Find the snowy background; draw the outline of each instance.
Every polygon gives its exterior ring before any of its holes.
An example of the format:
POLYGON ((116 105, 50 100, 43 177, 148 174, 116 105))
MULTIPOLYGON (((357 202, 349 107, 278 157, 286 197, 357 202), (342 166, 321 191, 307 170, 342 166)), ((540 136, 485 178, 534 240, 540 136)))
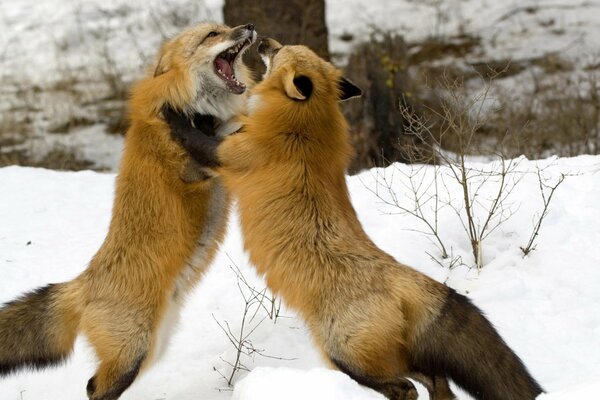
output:
MULTIPOLYGON (((222 0, 12 0, 0 1, 0 160, 3 153, 13 158, 30 160, 34 164, 56 149, 73 157, 76 168, 87 167, 99 170, 116 170, 125 127, 122 122, 123 104, 129 85, 151 65, 161 42, 186 26, 204 20, 222 21, 222 0)), ((508 62, 520 71, 498 83, 517 102, 521 93, 529 93, 542 87, 551 87, 597 73, 600 67, 600 0, 423 0, 326 0, 326 15, 332 60, 342 67, 353 46, 369 40, 373 31, 392 31, 405 37, 410 44, 418 46, 433 38, 445 38, 451 42, 470 42, 465 54, 445 56, 434 63, 465 69, 508 62)))
MULTIPOLYGON (((438 247, 422 231, 423 223, 384 204, 372 193, 382 176, 395 176, 391 186, 404 205, 411 206, 406 177, 417 172, 427 182, 435 170, 396 164, 384 170, 370 170, 348 179, 354 203, 367 232, 378 245, 401 261, 473 298, 547 391, 544 400, 595 399, 600 389, 600 253, 596 247, 600 240, 600 156, 579 157, 538 161, 519 160, 519 183, 509 199, 514 214, 483 242, 483 269, 474 269, 469 243, 452 207, 440 209, 440 235, 452 257, 441 261, 438 247), (556 191, 533 252, 524 257, 519 247, 526 245, 542 205, 536 172, 538 165, 551 185, 563 174, 569 175, 556 191)), ((186 25, 207 19, 221 21, 222 1, 67 0, 5 0, 0 3, 0 152, 23 151, 40 158, 54 148, 66 148, 95 169, 117 171, 123 139, 111 124, 121 109, 128 85, 150 65, 161 41, 186 25)), ((379 394, 361 387, 341 373, 325 370, 302 322, 284 307, 275 323, 261 307, 245 325, 252 354, 242 356, 243 365, 254 372, 239 371, 234 376, 235 390, 226 384, 237 352, 219 325, 229 324, 233 333, 239 335, 248 288, 237 289, 236 266, 256 291, 265 287, 244 256, 237 220, 233 218, 222 250, 209 273, 190 297, 167 354, 126 392, 123 399, 269 400, 274 399, 383 399, 379 394)), ((600 0, 457 1, 326 0, 332 57, 341 66, 352 46, 366 40, 375 27, 399 32, 415 42, 433 36, 478 35, 482 43, 463 58, 469 64, 501 59, 521 61, 542 55, 558 55, 572 66, 564 73, 571 77, 598 67, 600 40, 600 0)), ((80 273, 103 241, 108 225, 113 197, 114 174, 85 171, 75 173, 16 167, 0 168, 0 304, 46 283, 65 281, 80 273)), ((95 357, 83 338, 78 339, 74 355, 65 366, 37 373, 22 373, 0 380, 0 400, 65 400, 85 398, 85 384, 95 370, 95 357)), ((518 95, 526 77, 537 71, 534 66, 502 83, 518 95)), ((447 198, 460 199, 459 188, 449 184, 447 198)), ((480 160, 473 168, 495 168, 494 164, 480 160)), ((494 183, 482 190, 482 198, 491 196, 494 183)))

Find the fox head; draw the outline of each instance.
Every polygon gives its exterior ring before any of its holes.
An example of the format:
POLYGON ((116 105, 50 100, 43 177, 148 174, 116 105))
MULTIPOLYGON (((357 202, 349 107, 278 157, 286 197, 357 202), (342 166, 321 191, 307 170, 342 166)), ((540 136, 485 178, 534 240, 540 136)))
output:
POLYGON ((323 101, 327 98, 332 101, 346 100, 350 98, 360 96, 362 91, 341 75, 340 71, 331 64, 318 56, 307 47, 299 45, 295 46, 284 46, 272 38, 261 39, 258 47, 258 51, 266 66, 265 79, 272 83, 279 84, 286 96, 295 101, 309 101, 313 96, 319 101, 323 101))
POLYGON ((338 102, 362 95, 361 90, 342 76, 341 71, 306 47, 299 45, 283 45, 272 39, 262 39, 258 47, 258 51, 267 67, 263 80, 253 88, 248 103, 247 118, 241 118, 242 124, 247 126, 249 130, 260 135, 270 135, 271 139, 281 136, 299 138, 294 143, 302 143, 301 147, 293 146, 286 150, 285 158, 309 157, 317 163, 321 161, 329 163, 337 156, 344 169, 352 154, 346 123, 338 102))
POLYGON ((179 110, 189 114, 198 113, 212 115, 226 121, 241 110, 246 101, 241 95, 246 92, 247 85, 251 84, 250 72, 242 60, 242 55, 256 39, 256 33, 252 24, 247 24, 232 28, 224 25, 212 23, 202 23, 185 30, 163 45, 158 55, 158 60, 153 69, 153 76, 149 78, 148 84, 160 88, 164 102, 179 110))

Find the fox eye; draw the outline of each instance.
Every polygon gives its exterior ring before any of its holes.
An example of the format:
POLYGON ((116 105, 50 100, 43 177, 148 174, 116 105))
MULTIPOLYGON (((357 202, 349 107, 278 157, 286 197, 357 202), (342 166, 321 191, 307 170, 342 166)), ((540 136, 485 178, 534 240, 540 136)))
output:
POLYGON ((209 38, 218 36, 220 33, 216 31, 210 31, 198 44, 197 42, 196 48, 203 44, 205 41, 205 40, 209 38))

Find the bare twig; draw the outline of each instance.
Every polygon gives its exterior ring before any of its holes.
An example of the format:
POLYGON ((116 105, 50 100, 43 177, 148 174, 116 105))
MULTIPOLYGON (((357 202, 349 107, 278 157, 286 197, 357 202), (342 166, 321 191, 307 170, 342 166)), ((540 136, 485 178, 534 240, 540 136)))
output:
POLYGON ((238 371, 249 371, 249 367, 243 363, 243 356, 249 357, 253 359, 256 355, 267 358, 282 360, 293 360, 296 358, 287 358, 274 356, 266 354, 264 349, 260 349, 254 346, 252 342, 251 337, 263 322, 268 318, 275 322, 280 315, 281 301, 274 296, 268 296, 266 287, 261 290, 258 290, 250 284, 235 262, 227 255, 231 262, 230 268, 236 276, 238 289, 244 301, 244 308, 238 330, 235 334, 228 321, 220 322, 213 314, 213 318, 235 350, 235 356, 233 361, 229 361, 222 358, 220 359, 231 368, 231 371, 226 375, 213 366, 213 368, 227 383, 228 387, 232 385, 235 376, 238 371), (262 310, 263 314, 259 321, 254 320, 262 310))
MULTIPOLYGON (((461 200, 458 205, 450 199, 446 203, 454 210, 462 225, 469 241, 475 264, 479 270, 483 265, 482 242, 515 212, 515 205, 509 202, 509 198, 522 177, 517 170, 520 159, 508 159, 500 152, 492 153, 498 162, 492 165, 491 169, 472 167, 467 161, 469 155, 477 152, 475 137, 486 122, 487 114, 483 108, 494 101, 490 96, 491 82, 505 71, 491 71, 484 89, 477 95, 469 97, 465 94, 462 82, 442 77, 442 84, 446 89, 448 97, 439 110, 430 110, 433 115, 443 122, 439 132, 433 132, 430 124, 414 113, 409 107, 405 106, 406 102, 400 101, 400 111, 407 122, 407 133, 415 135, 432 148, 433 158, 444 166, 450 179, 458 184, 461 190, 461 200), (457 144, 455 153, 450 153, 443 150, 443 141, 450 136, 457 144), (484 198, 482 194, 490 191, 494 194, 489 198, 484 198)), ((436 164, 434 182, 435 194, 427 196, 427 186, 423 187, 423 181, 415 183, 415 175, 411 174, 407 176, 414 208, 402 207, 394 194, 387 201, 405 213, 412 215, 424 222, 437 242, 446 258, 447 253, 438 233, 437 217, 439 209, 439 195, 438 178, 445 187, 449 198, 450 188, 440 172, 440 166, 436 164), (434 215, 432 224, 422 213, 422 205, 434 199, 434 215)), ((382 181, 388 192, 392 190, 386 179, 379 179, 378 184, 382 181)))
POLYGON ((411 164, 408 168, 411 169, 406 173, 399 168, 394 167, 390 177, 386 176, 386 170, 376 170, 376 184, 374 189, 364 184, 365 188, 370 191, 383 203, 399 210, 399 214, 408 214, 420 220, 425 226, 427 230, 419 232, 432 236, 436 245, 440 251, 442 260, 448 257, 448 253, 439 233, 438 214, 440 209, 439 188, 438 182, 439 176, 438 170, 439 166, 435 166, 436 169, 431 180, 426 183, 425 179, 425 166, 416 166, 411 164), (410 194, 410 205, 406 205, 399 200, 394 188, 394 172, 401 174, 403 178, 402 183, 410 194), (430 195, 429 192, 432 187, 435 192, 430 195), (424 208, 432 203, 428 211, 424 208), (383 190, 384 193, 379 192, 383 190))
POLYGON ((543 206, 542 211, 539 215, 533 229, 528 242, 526 246, 520 248, 525 256, 527 255, 536 248, 535 241, 538 236, 542 224, 549 211, 549 206, 556 190, 565 181, 566 175, 562 172, 558 179, 553 185, 545 183, 545 179, 542 175, 542 171, 538 166, 537 171, 538 183, 543 206))
MULTIPOLYGON (((282 304, 281 300, 274 295, 267 295, 268 288, 266 287, 259 291, 255 287, 250 285, 238 266, 227 253, 227 256, 231 263, 230 268, 234 273, 238 280, 238 288, 241 283, 252 294, 260 298, 261 296, 260 307, 266 311, 270 319, 275 323, 280 316, 281 304, 282 304), (269 306, 264 305, 266 301, 269 306)), ((242 292, 244 291, 240 288, 242 292)))

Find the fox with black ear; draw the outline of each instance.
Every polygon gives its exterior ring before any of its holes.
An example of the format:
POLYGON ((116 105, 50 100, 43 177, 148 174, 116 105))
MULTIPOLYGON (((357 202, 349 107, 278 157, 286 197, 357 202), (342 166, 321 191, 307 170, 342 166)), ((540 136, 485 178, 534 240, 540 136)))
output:
POLYGON ((252 90, 248 115, 240 118, 243 128, 238 134, 227 137, 221 142, 204 137, 175 115, 169 117, 173 135, 181 141, 192 156, 212 157, 217 171, 232 194, 237 197, 245 247, 259 273, 264 274, 269 287, 305 319, 316 344, 330 363, 362 384, 377 390, 392 400, 415 400, 418 394, 409 377, 427 386, 431 399, 448 400, 456 398, 449 387, 449 378, 478 400, 534 400, 543 390, 480 311, 469 299, 408 266, 399 263, 376 246, 365 233, 351 204, 345 174, 352 153, 346 125, 338 101, 360 94, 360 90, 343 78, 338 70, 304 46, 283 46, 271 39, 262 42, 259 49, 268 67, 265 79, 252 90))

